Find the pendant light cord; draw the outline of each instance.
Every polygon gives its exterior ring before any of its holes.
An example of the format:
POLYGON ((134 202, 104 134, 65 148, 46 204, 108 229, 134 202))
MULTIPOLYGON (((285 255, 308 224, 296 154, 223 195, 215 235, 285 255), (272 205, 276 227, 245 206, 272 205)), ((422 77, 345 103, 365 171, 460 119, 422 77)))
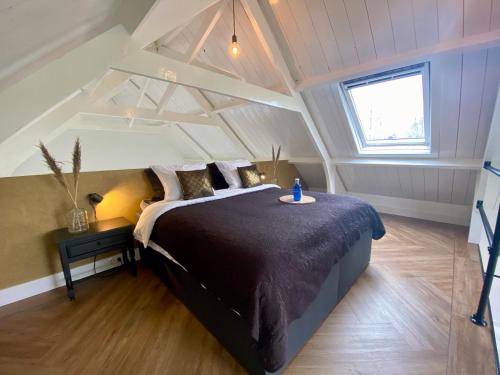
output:
POLYGON ((233 0, 233 35, 237 35, 235 33, 235 0, 233 0))

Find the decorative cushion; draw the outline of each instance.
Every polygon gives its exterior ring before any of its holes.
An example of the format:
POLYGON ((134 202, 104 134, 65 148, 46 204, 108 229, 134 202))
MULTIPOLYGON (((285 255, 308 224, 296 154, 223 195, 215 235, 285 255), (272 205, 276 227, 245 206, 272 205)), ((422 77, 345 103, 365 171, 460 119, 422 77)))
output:
POLYGON ((250 165, 252 166, 241 167, 237 167, 238 172, 242 182, 242 184, 244 188, 248 188, 260 185, 262 184, 256 165, 250 165))
POLYGON ((213 188, 216 190, 225 189, 229 188, 229 186, 224 178, 223 174, 221 173, 216 164, 217 163, 209 163, 211 164, 207 164, 207 168, 211 177, 213 188))
POLYGON ((165 193, 164 189, 157 175, 151 168, 148 168, 144 170, 144 172, 151 185, 153 191, 153 195, 151 199, 151 201, 159 201, 164 199, 165 193))
POLYGON ((214 191, 212 185, 210 176, 207 168, 202 170, 186 171, 176 171, 176 174, 179 180, 182 190, 184 199, 187 200, 214 195, 214 191))
POLYGON ((223 175, 225 180, 231 189, 238 188, 242 188, 242 183, 240 177, 238 173, 237 168, 238 167, 250 166, 252 164, 247 160, 236 160, 234 161, 217 161, 215 162, 218 168, 223 175))
POLYGON ((197 164, 175 165, 169 165, 163 166, 157 165, 151 166, 152 170, 156 173, 163 187, 165 194, 163 199, 169 201, 182 199, 182 190, 179 181, 175 172, 177 170, 184 171, 201 170, 206 169, 206 164, 202 163, 197 164))

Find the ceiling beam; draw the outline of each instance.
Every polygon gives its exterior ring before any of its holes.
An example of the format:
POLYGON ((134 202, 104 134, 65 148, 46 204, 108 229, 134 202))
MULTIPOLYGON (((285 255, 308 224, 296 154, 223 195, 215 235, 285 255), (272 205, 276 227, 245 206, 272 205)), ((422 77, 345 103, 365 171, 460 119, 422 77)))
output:
POLYGON ((166 34, 166 35, 161 38, 156 42, 158 47, 162 45, 167 45, 179 35, 181 34, 184 29, 188 26, 191 21, 191 18, 189 21, 182 24, 166 34))
POLYGON ((170 132, 174 132, 190 147, 200 156, 200 160, 211 161, 212 159, 211 155, 202 147, 178 124, 143 125, 136 124, 132 129, 116 123, 97 123, 93 122, 87 123, 80 121, 78 121, 68 127, 70 129, 88 131, 110 132, 134 134, 148 134, 163 135, 169 137, 173 136, 170 132))
POLYGON ((112 72, 102 79, 100 83, 89 95, 89 101, 97 101, 101 103, 105 103, 107 102, 124 90, 129 81, 130 81, 131 75, 126 73, 115 71, 110 71, 112 72))
POLYGON ((174 93, 176 88, 174 84, 172 83, 168 83, 166 88, 160 99, 156 110, 158 114, 161 114, 167 106, 167 105, 174 93))
POLYGON ((283 83, 295 100, 298 107, 298 111, 301 115, 313 144, 321 159, 327 183, 327 192, 335 193, 335 173, 330 162, 331 158, 315 123, 300 93, 295 91, 295 82, 292 77, 289 69, 289 65, 284 58, 282 50, 257 0, 240 0, 261 44, 267 56, 275 68, 279 73, 283 83))
POLYGON ((259 86, 244 82, 201 68, 184 63, 170 58, 146 51, 137 51, 112 64, 111 69, 134 74, 142 75, 151 78, 174 83, 189 87, 193 87, 216 93, 289 110, 301 112, 302 108, 295 98, 266 89, 259 86))
POLYGON ((122 87, 125 77, 113 75, 122 72, 114 72, 107 75, 101 81, 98 88, 92 96, 81 90, 67 98, 51 111, 23 128, 4 141, 0 143, 0 177, 6 177, 12 175, 20 164, 30 157, 37 151, 36 144, 41 140, 46 143, 48 143, 66 130, 71 121, 79 112, 84 107, 95 104, 103 103, 104 98, 108 96, 110 92, 115 92, 118 87, 122 87))
POLYGON ((170 128, 171 130, 174 126, 174 124, 170 124, 160 123, 157 125, 144 125, 136 124, 133 128, 129 128, 121 123, 108 122, 106 123, 99 123, 87 121, 77 121, 69 125, 68 129, 76 130, 91 131, 102 131, 123 133, 146 134, 164 134, 166 133, 165 129, 170 128))
MULTIPOLYGON (((223 13, 224 8, 227 4, 227 0, 221 0, 220 3, 216 4, 212 12, 207 11, 207 13, 197 32, 197 33, 193 39, 192 43, 187 52, 180 61, 190 64, 194 59, 200 50, 223 13)), ((157 109, 157 113, 161 114, 171 98, 174 95, 177 85, 169 84, 161 98, 157 109)))
MULTIPOLYGON (((433 168, 456 170, 481 170, 482 166, 482 159, 429 159, 423 158, 419 159, 395 158, 335 158, 330 161, 335 165, 369 165, 376 166, 399 167, 433 168)), ((294 164, 321 164, 321 159, 317 158, 291 158, 289 161, 294 164)))
POLYGON ((156 0, 152 7, 136 28, 132 36, 136 49, 141 49, 145 48, 152 43, 160 39, 175 28, 184 24, 216 3, 220 0, 183 0, 181 5, 178 0, 156 0))
POLYGON ((405 159, 368 158, 336 158, 331 161, 336 165, 368 165, 389 166, 412 167, 420 167, 459 170, 481 170, 482 166, 482 159, 405 159))
POLYGON ((149 121, 168 122, 182 123, 213 126, 219 126, 219 124, 211 117, 193 115, 194 114, 171 112, 165 112, 160 115, 154 110, 143 108, 109 105, 88 105, 85 107, 80 109, 79 112, 83 114, 120 118, 143 120, 149 121))
POLYGON ((20 165, 37 151, 36 144, 40 141, 49 142, 65 130, 70 120, 75 117, 82 106, 104 99, 107 94, 114 91, 128 81, 128 74, 114 71, 106 75, 111 61, 121 57, 124 49, 130 38, 122 26, 117 26, 75 49, 59 59, 52 62, 0 94, 0 110, 2 114, 2 125, 0 129, 0 177, 10 177, 20 165), (101 77, 95 86, 89 85, 97 77, 101 77), (92 96, 80 88, 89 87, 92 96))
MULTIPOLYGON (((224 117, 219 114, 215 114, 213 117, 217 124, 231 141, 238 147, 245 157, 249 160, 255 160, 255 154, 234 130, 224 118, 224 117)), ((213 112, 214 108, 211 102, 206 97, 199 89, 191 88, 187 88, 187 90, 192 96, 195 100, 203 109, 207 113, 213 112)))
POLYGON ((66 125, 78 112, 82 105, 86 104, 88 98, 86 94, 80 92, 65 101, 59 108, 47 114, 28 126, 24 127, 4 141, 0 143, 0 177, 8 177, 13 175, 17 168, 37 151, 36 146, 40 140, 47 143, 49 142, 66 130, 66 125))
POLYGON ((130 37, 122 26, 116 26, 97 37, 74 49, 59 59, 55 60, 31 75, 0 93, 0 111, 2 118, 2 125, 0 129, 0 143, 24 127, 34 122, 52 110, 65 100, 97 77, 105 73, 112 61, 120 58, 123 54, 123 50, 130 37))
POLYGON ((185 129, 183 129, 181 125, 177 124, 175 124, 175 128, 177 132, 183 141, 189 145, 197 154, 201 156, 204 161, 212 161, 213 159, 212 155, 205 150, 185 129))
MULTIPOLYGON (((145 81, 143 86, 140 90, 137 101, 136 106, 137 107, 141 107, 143 101, 148 88, 150 83, 150 79, 146 77, 146 81, 145 81)), ((135 118, 133 118, 133 117, 129 119, 128 127, 131 128, 132 128, 135 118)))
MULTIPOLYGON (((191 65, 197 66, 204 69, 225 75, 232 78, 239 79, 237 80, 245 81, 244 77, 243 77, 236 73, 213 65, 206 62, 203 62, 196 60, 191 61, 191 65)), ((158 54, 180 61, 182 61, 184 57, 182 53, 172 50, 164 46, 160 46, 157 51, 158 54)))
POLYGON ((219 20, 222 15, 225 8, 228 0, 222 0, 214 6, 213 12, 207 12, 207 13, 195 36, 191 45, 186 53, 186 62, 191 63, 197 55, 205 43, 213 29, 219 20))
POLYGON ((490 48, 500 46, 500 30, 493 31, 474 35, 450 41, 443 42, 433 46, 421 48, 402 53, 397 54, 393 56, 343 68, 331 71, 331 72, 307 78, 298 82, 296 86, 296 90, 300 91, 329 82, 342 81, 362 75, 371 74, 383 70, 391 69, 406 65, 427 61, 435 56, 451 52, 476 50, 490 48))
POLYGON ((247 101, 239 99, 231 99, 218 106, 213 108, 209 113, 213 114, 218 113, 220 113, 228 110, 241 108, 253 103, 250 103, 247 101))
MULTIPOLYGON (((149 95, 147 91, 145 91, 144 96, 144 98, 148 99, 149 102, 155 107, 159 106, 158 105, 157 101, 149 95)), ((130 82, 135 89, 140 92, 142 91, 141 87, 135 80, 131 79, 130 78, 130 82)), ((119 104, 115 102, 114 100, 114 104, 119 104)))

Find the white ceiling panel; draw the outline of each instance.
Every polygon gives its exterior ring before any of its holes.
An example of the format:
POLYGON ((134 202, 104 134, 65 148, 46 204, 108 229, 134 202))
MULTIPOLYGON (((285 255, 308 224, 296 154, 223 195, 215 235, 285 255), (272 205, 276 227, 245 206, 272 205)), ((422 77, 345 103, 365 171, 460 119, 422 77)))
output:
POLYGON ((188 124, 180 125, 193 139, 196 142, 207 152, 212 159, 230 159, 239 158, 244 156, 235 146, 221 128, 188 124))
POLYGON ((224 116, 237 133, 243 135, 244 139, 250 142, 249 147, 255 152, 259 159, 271 159, 271 145, 281 144, 284 158, 297 157, 316 157, 317 155, 305 127, 305 125, 298 114, 293 112, 255 104, 236 110, 232 110, 225 112, 224 116))
POLYGON ((18 0, 14 1, 1 1, 0 6, 0 89, 3 83, 8 84, 15 74, 19 71, 33 65, 30 69, 22 71, 26 74, 40 68, 42 64, 49 60, 48 55, 59 49, 56 55, 60 56, 64 53, 64 49, 70 49, 104 31, 113 12, 122 0, 92 0, 72 1, 50 0, 18 0))

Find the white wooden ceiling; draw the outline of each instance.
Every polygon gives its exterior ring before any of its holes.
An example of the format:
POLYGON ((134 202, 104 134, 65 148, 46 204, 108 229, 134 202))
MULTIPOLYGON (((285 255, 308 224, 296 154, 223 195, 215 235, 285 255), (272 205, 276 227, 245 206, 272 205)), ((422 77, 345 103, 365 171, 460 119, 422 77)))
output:
POLYGON ((496 0, 278 0, 272 7, 273 13, 293 55, 296 70, 300 76, 297 79, 324 73, 344 67, 367 62, 423 47, 428 47, 446 41, 500 28, 500 1, 496 0))
MULTIPOLYGON (((500 29, 500 0, 276 0, 272 2, 260 0, 260 4, 287 60, 293 78, 298 82, 355 66, 365 66, 401 54, 500 29)), ((482 159, 500 76, 500 47, 463 52, 457 51, 431 57, 432 144, 437 159, 482 159)), ((168 124, 161 136, 178 160, 191 160, 244 157, 246 151, 227 134, 232 132, 257 159, 269 159, 271 144, 282 144, 285 158, 318 162, 318 156, 301 117, 290 111, 239 101, 239 105, 219 113, 228 130, 208 126, 168 124)), ((337 167, 342 183, 348 191, 451 203, 463 205, 472 203, 476 171, 415 167, 342 165, 337 167)), ((229 2, 192 62, 267 88, 283 90, 280 76, 267 56, 240 1, 236 1, 236 31, 243 52, 237 61, 228 56, 227 49, 232 33, 232 10, 229 2)), ((17 25, 0 22, 0 32, 9 28, 15 30, 7 37, 1 32, 0 80, 10 74, 36 51, 58 41, 70 25, 79 25, 86 30, 97 30, 121 0, 85 1, 79 3, 79 13, 63 7, 54 12, 54 30, 45 30, 21 46, 14 45, 24 33, 34 33, 35 25, 17 25)), ((312 114, 325 125, 318 130, 332 158, 357 158, 354 142, 338 92, 338 82, 331 81, 306 88, 303 92, 307 105, 318 110, 312 114)), ((133 75, 120 92, 109 100, 109 104, 156 110, 169 84, 133 75)), ((168 34, 150 50, 183 59, 206 23, 207 15, 216 9, 216 5, 196 16, 173 36, 168 34)), ((201 115, 206 110, 187 88, 177 86, 164 110, 201 115)), ((92 130, 97 138, 106 124, 115 130, 123 126, 124 136, 137 137, 141 130, 150 137, 152 128, 160 124, 137 121, 132 132, 127 119, 112 120, 100 118, 99 127, 92 130)), ((11 1, 0 9, 0 20, 8 20, 12 12, 41 12, 42 2, 47 7, 64 3, 60 0, 41 0, 37 1, 11 1)), ((299 169, 312 187, 325 188, 322 170, 315 164, 302 163, 299 169)), ((209 105, 217 108, 237 101, 225 96, 201 91, 209 105)), ((84 115, 79 123, 71 124, 68 135, 86 126, 91 129, 92 118, 84 115)), ((18 169, 18 174, 26 173, 28 169, 25 164, 18 169)))

